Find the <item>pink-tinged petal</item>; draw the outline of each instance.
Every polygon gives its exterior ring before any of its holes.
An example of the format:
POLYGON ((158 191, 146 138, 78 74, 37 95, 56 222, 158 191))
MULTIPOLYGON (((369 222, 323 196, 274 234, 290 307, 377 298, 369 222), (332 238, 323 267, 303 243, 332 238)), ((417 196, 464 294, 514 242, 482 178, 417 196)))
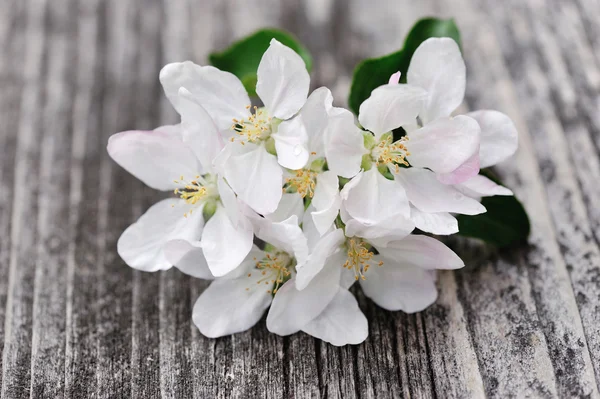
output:
POLYGON ((447 117, 463 102, 466 84, 466 68, 459 47, 452 38, 430 38, 423 42, 413 54, 407 73, 407 83, 421 87, 427 91, 428 96, 419 115, 422 121, 426 124, 440 117, 447 117))
POLYGON ((121 257, 130 267, 144 271, 154 271, 168 269, 172 266, 164 251, 165 246, 169 241, 179 239, 191 242, 199 240, 203 226, 202 208, 200 208, 189 214, 190 206, 180 199, 173 198, 163 200, 153 205, 134 223, 123 232, 117 243, 117 251, 121 257), (188 213, 188 218, 184 217, 184 213, 188 213))
POLYGON ((115 134, 109 138, 107 148, 109 154, 114 161, 148 186, 158 190, 170 191, 182 185, 174 182, 182 176, 186 179, 193 180, 200 171, 195 157, 192 151, 182 142, 180 126, 159 127, 153 131, 127 131, 115 134))
POLYGON ((509 189, 499 185, 483 175, 478 175, 454 187, 469 197, 476 198, 500 195, 501 196, 510 196, 514 193, 509 189))
POLYGON ((410 235, 401 240, 391 242, 384 248, 378 248, 380 254, 385 260, 398 263, 400 266, 409 265, 426 269, 456 269, 464 267, 464 263, 460 257, 445 245, 434 238, 423 235, 410 235))
POLYGON ((306 101, 309 89, 310 78, 303 60, 298 54, 275 39, 272 39, 269 47, 263 55, 257 71, 257 79, 256 92, 269 112, 271 116, 281 119, 288 119, 298 112, 306 101))
POLYGON ((475 200, 463 194, 452 186, 446 185, 439 182, 434 173, 426 169, 414 168, 404 168, 394 174, 397 183, 402 185, 411 204, 423 212, 430 213, 450 212, 455 213, 471 215, 479 214, 486 211, 485 207, 475 200))
POLYGON ((207 222, 202 235, 201 246, 209 268, 212 274, 216 277, 220 277, 225 275, 238 267, 248 254, 252 248, 253 242, 253 233, 251 225, 247 220, 240 218, 238 226, 234 226, 222 205, 217 205, 217 209, 215 213, 207 222))
POLYGON ((411 205, 411 219, 414 223, 416 228, 429 233, 437 235, 449 235, 457 233, 459 231, 457 219, 448 212, 430 213, 423 212, 411 205))
POLYGON ((282 195, 283 173, 275 156, 268 153, 264 146, 248 143, 243 146, 234 143, 226 146, 224 153, 231 149, 231 154, 223 164, 223 175, 240 199, 258 213, 264 215, 270 214, 276 210, 282 195))
POLYGON ((211 66, 200 66, 188 61, 184 62, 167 64, 160 72, 160 80, 166 95, 178 112, 182 113, 181 99, 179 93, 181 88, 185 88, 208 113, 220 130, 229 130, 234 118, 240 120, 248 117, 250 113, 246 107, 251 104, 247 92, 238 78, 234 75, 211 66))
POLYGON ((362 157, 367 151, 364 146, 364 141, 362 131, 355 125, 352 113, 346 110, 337 109, 330 118, 328 126, 325 134, 325 153, 329 169, 339 176, 347 178, 352 178, 359 172, 361 167, 362 157))
POLYGON ((452 172, 446 174, 442 173, 438 174, 437 177, 439 181, 445 184, 458 184, 466 181, 479 173, 480 168, 479 165, 479 155, 480 154, 476 153, 468 160, 452 172))
MULTIPOLYGON (((379 267, 371 267, 365 275, 366 279, 360 281, 364 294, 381 307, 387 310, 394 311, 401 310, 407 313, 412 313, 421 311, 434 303, 437 298, 437 291, 434 277, 429 270, 414 266, 401 264, 397 262, 383 259, 383 265, 379 267)), ((380 256, 374 256, 375 261, 382 260, 380 256)))
POLYGON ((479 123, 481 130, 480 161, 482 169, 491 166, 503 161, 515 153, 518 147, 518 133, 515 126, 510 118, 501 112, 489 110, 480 110, 466 114, 473 118, 479 123))
POLYGON ((427 94, 422 88, 405 84, 387 84, 379 87, 373 90, 370 97, 361 104, 358 119, 362 126, 374 133, 376 139, 379 139, 382 134, 390 131, 403 125, 414 123, 425 99, 427 94))
POLYGON ((399 84, 399 83, 401 76, 401 72, 399 71, 390 76, 388 83, 388 84, 392 85, 395 84, 399 84))
POLYGON ((437 173, 450 173, 454 171, 473 156, 479 152, 480 138, 480 131, 479 124, 472 118, 462 115, 452 118, 440 118, 409 134, 409 140, 405 143, 410 153, 407 158, 412 166, 428 168, 437 173))
POLYGON ((339 288, 338 292, 321 314, 312 320, 302 328, 305 333, 329 343, 335 346, 341 346, 349 344, 355 345, 364 341, 368 335, 368 323, 366 318, 360 309, 357 300, 347 289, 339 288))

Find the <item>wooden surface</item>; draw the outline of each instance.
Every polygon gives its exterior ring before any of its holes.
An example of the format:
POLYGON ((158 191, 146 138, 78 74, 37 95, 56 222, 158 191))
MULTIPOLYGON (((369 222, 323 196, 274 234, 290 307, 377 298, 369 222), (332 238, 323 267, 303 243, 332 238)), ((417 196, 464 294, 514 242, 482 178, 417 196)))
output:
POLYGON ((282 0, 1 0, 0 7, 0 338, 3 348, 0 366, 1 398, 139 398, 288 397, 359 398, 600 397, 600 2, 596 0, 419 0, 282 0), (284 339, 268 333, 263 321, 247 332, 216 340, 203 338, 191 322, 191 306, 207 284, 187 277, 175 270, 152 274, 129 270, 116 254, 116 241, 122 231, 159 197, 111 161, 104 148, 111 133, 134 128, 149 128, 178 120, 159 87, 158 72, 163 63, 188 59, 204 64, 208 53, 261 26, 281 26, 295 33, 314 54, 313 88, 326 84, 333 90, 337 105, 344 105, 353 66, 362 58, 396 50, 416 18, 428 15, 455 17, 462 32, 469 77, 464 109, 495 108, 512 116, 520 132, 520 148, 515 158, 497 171, 524 202, 533 223, 529 247, 500 252, 457 240, 453 246, 469 264, 464 270, 439 274, 440 299, 429 309, 417 315, 385 312, 359 296, 370 323, 369 339, 361 345, 336 348, 300 333, 284 339))

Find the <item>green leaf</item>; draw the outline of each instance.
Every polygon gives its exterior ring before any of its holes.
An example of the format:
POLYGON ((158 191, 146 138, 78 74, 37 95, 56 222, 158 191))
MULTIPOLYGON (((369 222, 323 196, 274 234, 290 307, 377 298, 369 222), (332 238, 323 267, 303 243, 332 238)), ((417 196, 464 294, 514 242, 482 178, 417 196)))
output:
POLYGON ((268 49, 271 39, 275 39, 297 52, 303 59, 309 72, 312 67, 312 58, 307 49, 289 33, 275 29, 263 29, 257 31, 242 39, 234 43, 222 52, 209 54, 209 62, 214 66, 221 70, 231 72, 241 80, 249 94, 253 96, 256 95, 255 89, 257 80, 257 69, 264 52, 268 49))
MULTIPOLYGON (((482 198, 482 203, 486 208, 488 212, 482 214, 473 216, 463 215, 458 215, 459 234, 464 236, 477 238, 500 247, 505 247, 527 239, 530 232, 530 223, 526 212, 522 205, 516 197, 510 196, 495 196, 482 198)), ((482 174, 500 184, 497 178, 491 174, 489 170, 482 170, 482 174)))
POLYGON ((403 49, 393 53, 377 58, 365 59, 355 68, 348 102, 351 109, 357 116, 359 108, 363 101, 367 99, 375 88, 387 83, 392 74, 398 71, 402 73, 402 81, 406 82, 406 73, 413 54, 420 44, 427 39, 433 37, 449 37, 453 39, 460 45, 460 34, 456 25, 453 19, 444 20, 435 18, 425 18, 416 23, 407 36, 403 49))

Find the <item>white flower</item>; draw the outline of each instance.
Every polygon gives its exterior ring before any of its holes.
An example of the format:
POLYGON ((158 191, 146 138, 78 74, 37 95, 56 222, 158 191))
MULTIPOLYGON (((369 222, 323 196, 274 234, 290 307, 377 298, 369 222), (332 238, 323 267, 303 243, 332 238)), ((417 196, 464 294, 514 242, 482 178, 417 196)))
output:
MULTIPOLYGON (((207 144, 210 140, 208 131, 206 140, 194 142, 191 148, 184 143, 184 135, 194 135, 193 126, 188 124, 186 118, 182 117, 182 126, 189 126, 184 134, 180 125, 162 127, 152 131, 129 131, 116 134, 110 137, 107 148, 110 155, 116 162, 147 185, 160 191, 174 191, 175 198, 162 200, 153 206, 123 233, 118 241, 118 253, 130 267, 146 271, 155 271, 169 268, 174 264, 183 271, 196 277, 209 278, 226 274, 239 265, 251 249, 253 237, 252 227, 234 193, 224 180, 214 173, 210 165, 210 156, 217 151, 207 144), (210 216, 206 224, 203 214, 210 216)), ((202 108, 194 107, 195 113, 202 113, 202 108)), ((213 140, 214 145, 219 146, 218 140, 213 140)), ((191 108, 195 104, 185 104, 191 108)))
POLYGON ((311 225, 310 218, 305 218, 304 223, 311 253, 307 262, 297 268, 297 275, 283 285, 274 299, 267 320, 267 326, 271 332, 286 336, 300 330, 336 345, 355 344, 363 341, 368 333, 367 322, 348 289, 355 281, 359 281, 365 294, 380 306, 389 310, 402 310, 410 313, 423 310, 437 299, 434 269, 456 269, 464 266, 462 260, 452 251, 435 239, 426 236, 408 235, 388 242, 386 247, 377 246, 362 237, 346 237, 341 229, 334 229, 321 238, 311 225))
MULTIPOLYGON (((407 82, 423 88, 427 91, 427 98, 418 115, 425 128, 438 119, 448 117, 462 103, 465 91, 466 68, 457 44, 450 38, 430 38, 422 43, 413 55, 407 74, 407 82)), ((493 195, 513 195, 509 190, 497 185, 484 176, 478 175, 479 169, 494 165, 506 159, 516 151, 518 144, 518 135, 514 125, 508 116, 497 111, 481 110, 466 114, 477 122, 480 128, 480 149, 455 170, 448 173, 438 173, 437 179, 444 184, 450 184, 469 197, 476 198, 493 195)), ((421 207, 420 211, 429 212, 421 207)), ((415 175, 415 180, 422 177, 415 175)), ((430 187, 436 183, 430 182, 430 187)), ((409 175, 405 179, 412 179, 409 175)), ((411 191, 407 188, 410 197, 411 191)))
POLYGON ((205 109, 214 121, 222 136, 230 141, 221 154, 217 163, 223 175, 242 201, 259 213, 265 215, 274 212, 282 195, 282 170, 279 164, 285 167, 291 166, 291 161, 301 149, 290 135, 274 135, 279 123, 294 116, 306 102, 310 79, 303 60, 292 50, 273 39, 270 46, 264 54, 258 67, 256 92, 264 104, 264 108, 250 107, 250 100, 241 82, 233 75, 210 66, 201 67, 190 62, 169 64, 161 70, 160 78, 167 96, 178 110, 181 96, 187 96, 205 109), (272 154, 273 139, 278 156, 272 154))
POLYGON ((238 268, 225 276, 215 279, 197 300, 193 310, 193 321, 205 336, 214 338, 239 332, 249 329, 260 319, 283 284, 291 278, 295 272, 295 267, 306 262, 308 255, 307 241, 298 225, 298 219, 295 214, 283 221, 275 222, 260 218, 254 220, 257 226, 256 236, 268 243, 265 250, 254 248, 238 268))

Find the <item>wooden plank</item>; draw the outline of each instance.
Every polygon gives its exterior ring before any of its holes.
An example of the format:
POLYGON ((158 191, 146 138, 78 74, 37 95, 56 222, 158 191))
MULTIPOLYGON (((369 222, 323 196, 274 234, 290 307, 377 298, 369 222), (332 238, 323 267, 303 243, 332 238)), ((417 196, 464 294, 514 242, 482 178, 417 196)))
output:
POLYGON ((53 398, 64 395, 65 339, 65 312, 67 290, 64 289, 70 245, 73 235, 70 202, 70 182, 71 158, 67 155, 71 153, 71 121, 74 82, 71 78, 71 64, 75 51, 76 41, 70 40, 76 31, 77 19, 72 14, 74 3, 70 1, 56 1, 48 10, 46 36, 48 40, 48 57, 44 68, 46 72, 45 80, 42 84, 46 93, 42 110, 42 135, 40 161, 40 191, 38 201, 39 212, 37 226, 38 237, 33 299, 33 316, 31 350, 31 396, 53 398))
MULTIPOLYGON (((128 225, 132 218, 132 193, 127 190, 130 185, 131 176, 115 164, 103 148, 100 158, 98 237, 101 247, 98 267, 96 328, 97 332, 96 396, 100 398, 117 397, 129 397, 131 393, 131 376, 130 363, 132 339, 131 330, 132 292, 132 270, 126 266, 117 254, 116 243, 121 233, 128 225)), ((131 127, 133 115, 133 77, 136 73, 135 62, 137 44, 131 32, 135 19, 135 3, 131 1, 110 1, 102 4, 101 20, 108 28, 104 51, 107 57, 105 68, 105 90, 103 94, 101 144, 102 148, 112 133, 131 127)))
POLYGON ((26 39, 24 61, 22 70, 24 85, 21 100, 17 135, 16 158, 14 174, 13 199, 10 237, 10 253, 9 274, 6 305, 3 358, 2 397, 19 398, 29 396, 31 377, 31 344, 33 284, 35 274, 36 246, 38 242, 36 230, 38 211, 37 197, 40 184, 40 168, 41 116, 39 112, 43 99, 43 63, 45 39, 45 30, 44 17, 47 4, 43 1, 32 1, 27 4, 27 13, 25 33, 26 39))
MULTIPOLYGON (((525 20, 522 12, 512 12, 518 5, 509 12, 495 4, 487 3, 487 15, 493 15, 498 29, 498 36, 485 35, 483 31, 472 34, 467 33, 467 37, 477 38, 475 46, 465 46, 467 54, 472 49, 478 51, 478 57, 472 57, 478 62, 472 64, 472 75, 479 76, 476 81, 479 86, 489 88, 482 99, 471 97, 470 101, 479 109, 482 105, 503 110, 514 117, 520 133, 520 149, 514 161, 503 165, 502 171, 507 181, 524 202, 532 221, 531 249, 525 260, 538 317, 545 337, 555 374, 557 393, 568 396, 584 393, 597 394, 589 354, 585 347, 583 331, 566 267, 556 241, 556 235, 548 206, 540 198, 546 199, 535 159, 535 136, 538 132, 540 120, 527 106, 534 107, 537 101, 526 101, 520 108, 525 111, 522 115, 515 107, 517 103, 514 91, 516 89, 521 98, 531 97, 533 93, 518 91, 531 63, 521 59, 529 52, 523 50, 518 54, 511 50, 530 45, 530 22, 525 20), (515 80, 516 87, 509 83, 502 65, 496 65, 494 61, 498 59, 497 46, 491 45, 498 40, 505 55, 511 74, 515 80), (494 82, 492 87, 498 87, 500 80, 502 84, 495 93, 489 89, 490 82, 494 82), (568 376, 564 373, 570 369, 568 376)), ((554 387, 547 385, 553 381, 546 378, 544 383, 539 387, 545 391, 554 387)), ((537 360, 534 364, 540 371, 547 367, 537 360)), ((543 376, 549 376, 548 370, 544 370, 543 376)), ((514 379, 509 382, 514 386, 514 379)))
POLYGON ((76 86, 72 118, 73 140, 72 144, 71 195, 71 216, 76 224, 67 265, 67 276, 64 289, 67 293, 66 318, 65 377, 65 397, 89 397, 96 393, 96 366, 97 362, 96 341, 96 286, 98 279, 98 263, 102 249, 98 235, 100 185, 99 181, 100 157, 104 147, 102 141, 100 114, 104 84, 103 68, 106 62, 104 55, 99 49, 103 40, 100 23, 99 2, 83 0, 79 4, 77 43, 76 86))
MULTIPOLYGON (((160 314, 159 301, 160 278, 158 274, 134 271, 132 292, 131 397, 147 398, 160 396, 160 327, 159 322, 160 314)), ((159 125, 159 103, 157 99, 162 91, 158 78, 161 59, 160 42, 163 13, 161 1, 147 1, 142 8, 137 9, 135 17, 135 30, 137 46, 136 64, 137 74, 133 77, 134 83, 133 96, 137 99, 133 107, 133 120, 130 129, 152 129, 159 125), (147 51, 154 47, 155 51, 147 51)), ((134 198, 132 222, 156 202, 159 196, 157 192, 146 187, 132 176, 130 176, 132 194, 134 198)))
MULTIPOLYGON (((15 158, 17 143, 17 135, 9 133, 17 131, 21 112, 20 106, 23 81, 21 64, 23 64, 25 35, 21 34, 20 28, 25 24, 25 2, 14 2, 7 6, 7 11, 0 16, 0 48, 5 56, 0 58, 0 79, 3 83, 3 94, 0 98, 0 146, 2 153, 0 160, 0 237, 3 237, 0 241, 0 341, 3 352, 5 339, 5 315, 9 284, 11 241, 11 227, 13 196, 15 158)), ((0 356, 0 387, 3 379, 2 355, 0 356)))

